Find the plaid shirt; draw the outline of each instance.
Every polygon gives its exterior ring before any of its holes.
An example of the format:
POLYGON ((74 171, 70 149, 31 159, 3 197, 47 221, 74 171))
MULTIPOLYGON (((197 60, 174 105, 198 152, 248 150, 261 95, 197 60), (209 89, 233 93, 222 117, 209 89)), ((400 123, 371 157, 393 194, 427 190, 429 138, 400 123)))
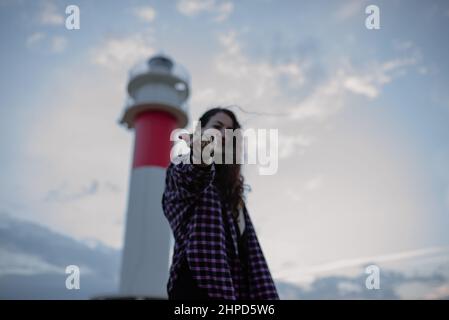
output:
POLYGON ((279 299, 278 294, 246 207, 244 209, 244 215, 248 240, 248 267, 247 280, 242 270, 238 254, 238 232, 234 223, 232 213, 223 206, 217 188, 214 183, 215 171, 215 163, 202 168, 197 165, 182 162, 178 164, 170 163, 166 173, 166 185, 162 200, 163 210, 168 220, 174 235, 175 245, 167 289, 170 293, 177 278, 182 259, 185 256, 193 276, 200 288, 206 289, 209 297, 213 299, 225 299, 229 300, 244 299, 259 299, 264 300, 279 299))

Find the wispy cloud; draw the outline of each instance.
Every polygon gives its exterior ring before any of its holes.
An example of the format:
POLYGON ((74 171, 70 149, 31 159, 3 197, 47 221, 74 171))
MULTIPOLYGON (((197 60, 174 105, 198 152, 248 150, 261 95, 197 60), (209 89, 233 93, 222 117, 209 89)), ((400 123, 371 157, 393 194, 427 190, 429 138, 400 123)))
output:
POLYGON ((240 81, 244 86, 240 87, 241 94, 237 96, 244 105, 247 102, 244 97, 250 97, 253 102, 261 99, 268 101, 280 95, 282 87, 280 80, 283 76, 289 81, 290 85, 299 88, 305 83, 306 79, 303 71, 303 67, 299 61, 293 61, 275 64, 263 60, 259 61, 250 58, 244 51, 238 38, 238 34, 234 29, 225 33, 220 34, 218 38, 222 50, 215 60, 215 66, 218 73, 231 79, 240 81))
POLYGON ((367 275, 364 271, 364 268, 357 268, 356 274, 351 276, 335 275, 328 275, 317 278, 307 285, 303 284, 295 284, 282 281, 277 281, 277 286, 280 293, 281 299, 298 299, 302 300, 313 299, 385 299, 389 300, 394 299, 446 299, 449 297, 447 284, 449 278, 441 272, 436 270, 428 274, 418 275, 400 272, 390 269, 382 270, 380 285, 380 290, 368 290, 365 284, 367 275))
POLYGON ((375 62, 369 63, 367 67, 363 69, 357 69, 348 63, 341 64, 337 71, 329 77, 327 81, 319 85, 312 93, 296 106, 291 109, 293 119, 311 119, 322 120, 340 111, 344 106, 344 102, 349 98, 348 94, 360 95, 370 99, 377 98, 380 94, 383 87, 394 79, 404 74, 408 66, 415 65, 418 60, 415 56, 399 58, 379 63, 375 62))
POLYGON ((394 48, 399 51, 404 51, 409 50, 415 47, 415 45, 412 41, 408 40, 394 40, 393 43, 394 48))
POLYGON ((85 197, 92 196, 99 192, 116 193, 122 192, 118 185, 110 181, 100 182, 95 179, 86 184, 80 185, 75 185, 66 181, 65 181, 58 186, 48 191, 44 198, 45 201, 64 202, 69 202, 79 200, 85 197))
POLYGON ((228 18, 233 11, 234 7, 233 3, 229 1, 204 0, 180 0, 177 4, 177 8, 180 13, 186 16, 192 17, 204 12, 209 13, 214 15, 214 21, 218 22, 222 22, 228 19, 228 18))
POLYGON ((234 6, 232 2, 224 2, 217 6, 216 12, 217 14, 217 16, 213 19, 217 22, 222 22, 228 19, 229 15, 230 16, 234 9, 234 6))
POLYGON ((129 36, 124 36, 108 37, 99 45, 91 50, 90 54, 92 63, 100 66, 113 69, 120 68, 120 69, 127 68, 136 63, 140 59, 146 58, 154 53, 153 43, 151 34, 136 34, 129 36))
POLYGON ((298 155, 298 153, 302 152, 303 148, 307 147, 312 143, 313 139, 307 136, 299 134, 294 135, 279 134, 279 158, 282 159, 287 158, 294 155, 298 155))
POLYGON ((54 36, 51 41, 51 46, 50 48, 51 52, 56 53, 61 53, 66 49, 68 42, 67 38, 63 36, 54 36))
POLYGON ((5 248, 0 248, 0 277, 12 274, 15 275, 32 275, 46 273, 54 273, 63 274, 65 270, 59 266, 54 265, 47 262, 40 257, 36 255, 12 251, 5 248))
POLYGON ((357 15, 363 16, 365 14, 364 7, 367 3, 367 1, 365 0, 349 0, 351 1, 346 1, 339 7, 335 13, 336 20, 343 21, 353 17, 357 15))
POLYGON ((45 25, 56 26, 60 26, 64 24, 64 17, 63 15, 56 5, 53 1, 47 0, 42 3, 42 5, 38 18, 40 24, 45 25))
POLYGON ((361 95, 371 99, 378 97, 383 86, 389 83, 396 77, 403 74, 405 67, 417 64, 417 58, 413 57, 407 57, 405 58, 399 58, 383 62, 384 63, 374 63, 368 70, 358 71, 351 70, 347 75, 344 75, 344 80, 343 84, 344 88, 353 93, 361 95))
POLYGON ((445 255, 449 255, 449 247, 431 247, 414 250, 405 251, 383 255, 362 257, 351 259, 343 259, 317 265, 306 268, 298 268, 297 264, 292 264, 288 267, 284 268, 280 273, 289 274, 292 270, 295 275, 316 275, 324 273, 330 273, 347 268, 358 267, 374 263, 378 264, 388 262, 404 261, 410 259, 424 257, 437 254, 445 255))
POLYGON ((148 22, 152 22, 155 20, 156 16, 156 10, 151 6, 141 6, 143 7, 138 7, 133 10, 134 15, 143 21, 148 22))
MULTIPOLYGON (((52 35, 48 32, 40 31, 36 31, 27 36, 25 44, 28 49, 36 49, 39 51, 44 53, 57 54, 64 52, 68 44, 68 39, 62 35, 52 35)), ((63 26, 65 20, 63 13, 64 11, 59 10, 54 1, 50 0, 46 0, 41 2, 37 17, 37 22, 41 27, 42 29, 47 26, 52 26, 59 27, 63 26)))
POLYGON ((49 36, 43 32, 34 32, 26 38, 25 44, 28 49, 36 49, 40 52, 51 54, 59 54, 64 52, 68 45, 68 41, 66 37, 61 35, 49 36))
POLYGON ((31 48, 36 45, 40 42, 44 40, 46 36, 43 32, 35 32, 33 33, 27 37, 26 42, 26 46, 29 48, 31 48))
POLYGON ((49 201, 66 202, 80 199, 84 197, 93 195, 97 193, 99 185, 98 181, 92 180, 87 186, 83 186, 75 189, 74 187, 65 182, 56 188, 48 191, 46 196, 44 200, 49 201))

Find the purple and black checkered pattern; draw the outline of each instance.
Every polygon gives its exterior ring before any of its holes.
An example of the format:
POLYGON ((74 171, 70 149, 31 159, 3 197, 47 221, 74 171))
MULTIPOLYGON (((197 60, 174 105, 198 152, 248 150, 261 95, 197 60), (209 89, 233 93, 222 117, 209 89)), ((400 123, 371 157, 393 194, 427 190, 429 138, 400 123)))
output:
POLYGON ((187 258, 188 265, 199 287, 207 290, 208 296, 212 299, 241 300, 239 299, 258 300, 268 300, 279 299, 277 291, 247 210, 243 208, 248 237, 248 282, 245 281, 238 256, 237 233, 232 214, 222 203, 217 188, 214 184, 215 170, 215 163, 205 167, 181 162, 177 164, 170 163, 166 173, 166 185, 162 200, 163 210, 170 224, 175 240, 175 244, 167 290, 171 292, 184 256, 187 258))

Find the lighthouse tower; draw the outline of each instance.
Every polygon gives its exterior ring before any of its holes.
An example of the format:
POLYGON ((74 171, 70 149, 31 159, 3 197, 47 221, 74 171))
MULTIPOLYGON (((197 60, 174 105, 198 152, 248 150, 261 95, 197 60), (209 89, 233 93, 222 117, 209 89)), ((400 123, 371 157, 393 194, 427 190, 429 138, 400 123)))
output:
POLYGON ((156 55, 131 70, 127 88, 129 95, 121 123, 134 130, 135 136, 126 223, 125 238, 122 262, 120 285, 120 295, 156 298, 167 298, 166 287, 168 278, 170 243, 170 229, 163 213, 161 204, 165 181, 165 170, 170 160, 170 151, 172 144, 169 137, 173 129, 185 127, 188 121, 187 112, 185 103, 189 95, 189 74, 179 65, 175 64, 173 60, 164 55, 156 55))

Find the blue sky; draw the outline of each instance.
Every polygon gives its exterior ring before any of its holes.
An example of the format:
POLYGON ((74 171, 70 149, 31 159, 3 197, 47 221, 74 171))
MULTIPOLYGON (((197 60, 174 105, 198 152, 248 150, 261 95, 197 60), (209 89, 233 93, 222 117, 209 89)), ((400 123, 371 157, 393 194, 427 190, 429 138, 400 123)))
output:
POLYGON ((275 277, 293 281, 301 281, 330 265, 339 266, 400 253, 404 256, 449 247, 449 91, 449 44, 446 39, 449 26, 449 4, 445 1, 217 1, 22 1, 0 0, 0 36, 3 42, 0 56, 1 154, 0 211, 37 222, 75 238, 100 241, 118 249, 122 246, 132 146, 132 133, 117 124, 123 108, 128 70, 137 62, 157 52, 165 52, 188 69, 192 78, 190 106, 191 119, 196 119, 207 108, 216 105, 237 104, 247 111, 276 114, 267 116, 237 112, 245 127, 279 129, 280 156, 278 173, 272 176, 259 176, 255 167, 245 167, 245 175, 253 190, 248 197, 248 206, 275 277), (68 31, 64 26, 65 6, 76 3, 81 9, 81 29, 68 31), (381 30, 365 29, 365 6, 376 3, 380 9, 381 30))

